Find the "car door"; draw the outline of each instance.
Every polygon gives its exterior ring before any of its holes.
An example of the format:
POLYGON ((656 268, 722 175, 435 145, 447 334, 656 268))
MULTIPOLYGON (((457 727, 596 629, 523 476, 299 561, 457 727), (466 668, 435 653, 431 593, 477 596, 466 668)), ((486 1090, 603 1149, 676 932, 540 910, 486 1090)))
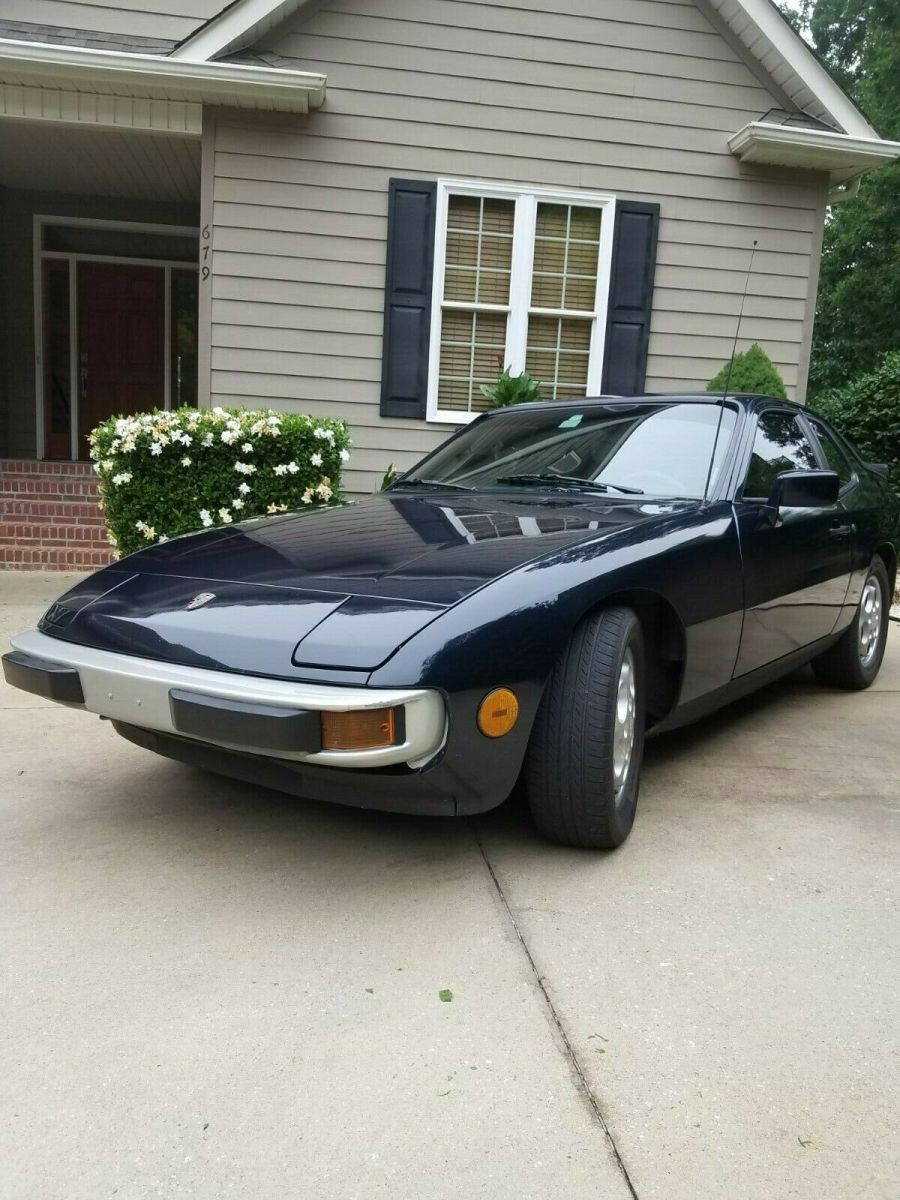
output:
POLYGON ((744 580, 744 623, 734 676, 746 674, 830 634, 836 627, 848 588, 851 562, 851 524, 842 502, 823 508, 781 508, 776 516, 766 504, 778 474, 787 470, 812 470, 827 467, 796 411, 774 406, 759 413, 744 480, 734 507, 741 545, 744 580))
POLYGON ((883 498, 881 490, 868 472, 860 470, 860 462, 835 431, 829 428, 821 418, 804 414, 827 465, 839 475, 841 486, 840 499, 851 525, 851 567, 850 584, 840 622, 844 626, 851 622, 860 599, 873 555, 881 539, 881 515, 883 508, 883 498))

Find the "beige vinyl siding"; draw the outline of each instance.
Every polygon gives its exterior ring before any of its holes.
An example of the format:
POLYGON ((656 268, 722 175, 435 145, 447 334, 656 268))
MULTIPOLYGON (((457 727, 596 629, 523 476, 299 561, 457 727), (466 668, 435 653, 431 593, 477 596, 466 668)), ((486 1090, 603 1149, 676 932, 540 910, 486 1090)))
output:
POLYGON ((225 5, 226 0, 113 0, 16 0, 3 0, 3 17, 8 20, 32 22, 70 29, 177 40, 181 40, 217 14, 225 5))
POLYGON ((662 212, 647 390, 702 388, 729 355, 751 242, 760 239, 741 342, 764 344, 792 389, 796 386, 808 313, 809 268, 821 234, 822 179, 813 175, 743 167, 727 152, 726 137, 784 99, 758 78, 694 3, 664 0, 575 0, 329 0, 315 12, 295 17, 261 46, 329 76, 326 107, 304 120, 218 116, 212 194, 211 358, 213 403, 261 403, 346 416, 356 445, 347 476, 349 490, 368 491, 390 463, 405 468, 446 434, 447 426, 380 418, 378 411, 388 182, 391 176, 470 179, 606 192, 660 203, 662 212))

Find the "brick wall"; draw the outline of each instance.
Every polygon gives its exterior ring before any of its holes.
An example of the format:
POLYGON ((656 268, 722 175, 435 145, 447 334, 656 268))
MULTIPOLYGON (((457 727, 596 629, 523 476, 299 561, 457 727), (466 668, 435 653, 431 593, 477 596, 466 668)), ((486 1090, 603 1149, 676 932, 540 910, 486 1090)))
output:
POLYGON ((113 560, 100 507, 96 480, 89 464, 79 463, 0 459, 0 568, 90 570, 113 560))

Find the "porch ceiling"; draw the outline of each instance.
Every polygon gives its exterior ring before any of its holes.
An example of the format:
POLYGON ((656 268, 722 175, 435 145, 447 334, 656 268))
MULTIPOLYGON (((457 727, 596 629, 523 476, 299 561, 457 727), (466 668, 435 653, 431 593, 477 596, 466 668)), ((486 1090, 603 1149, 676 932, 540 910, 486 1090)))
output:
POLYGON ((194 139, 87 129, 60 125, 7 121, 0 123, 0 186, 20 189, 198 203, 200 194, 200 142, 194 139))

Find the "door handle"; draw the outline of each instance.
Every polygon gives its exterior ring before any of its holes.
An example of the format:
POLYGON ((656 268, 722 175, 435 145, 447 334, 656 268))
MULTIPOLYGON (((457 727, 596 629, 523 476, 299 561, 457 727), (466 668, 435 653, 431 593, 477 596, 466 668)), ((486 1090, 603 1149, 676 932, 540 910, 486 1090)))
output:
POLYGON ((856 532, 856 526, 852 523, 847 524, 835 525, 829 529, 829 536, 837 538, 841 538, 850 536, 856 532))

